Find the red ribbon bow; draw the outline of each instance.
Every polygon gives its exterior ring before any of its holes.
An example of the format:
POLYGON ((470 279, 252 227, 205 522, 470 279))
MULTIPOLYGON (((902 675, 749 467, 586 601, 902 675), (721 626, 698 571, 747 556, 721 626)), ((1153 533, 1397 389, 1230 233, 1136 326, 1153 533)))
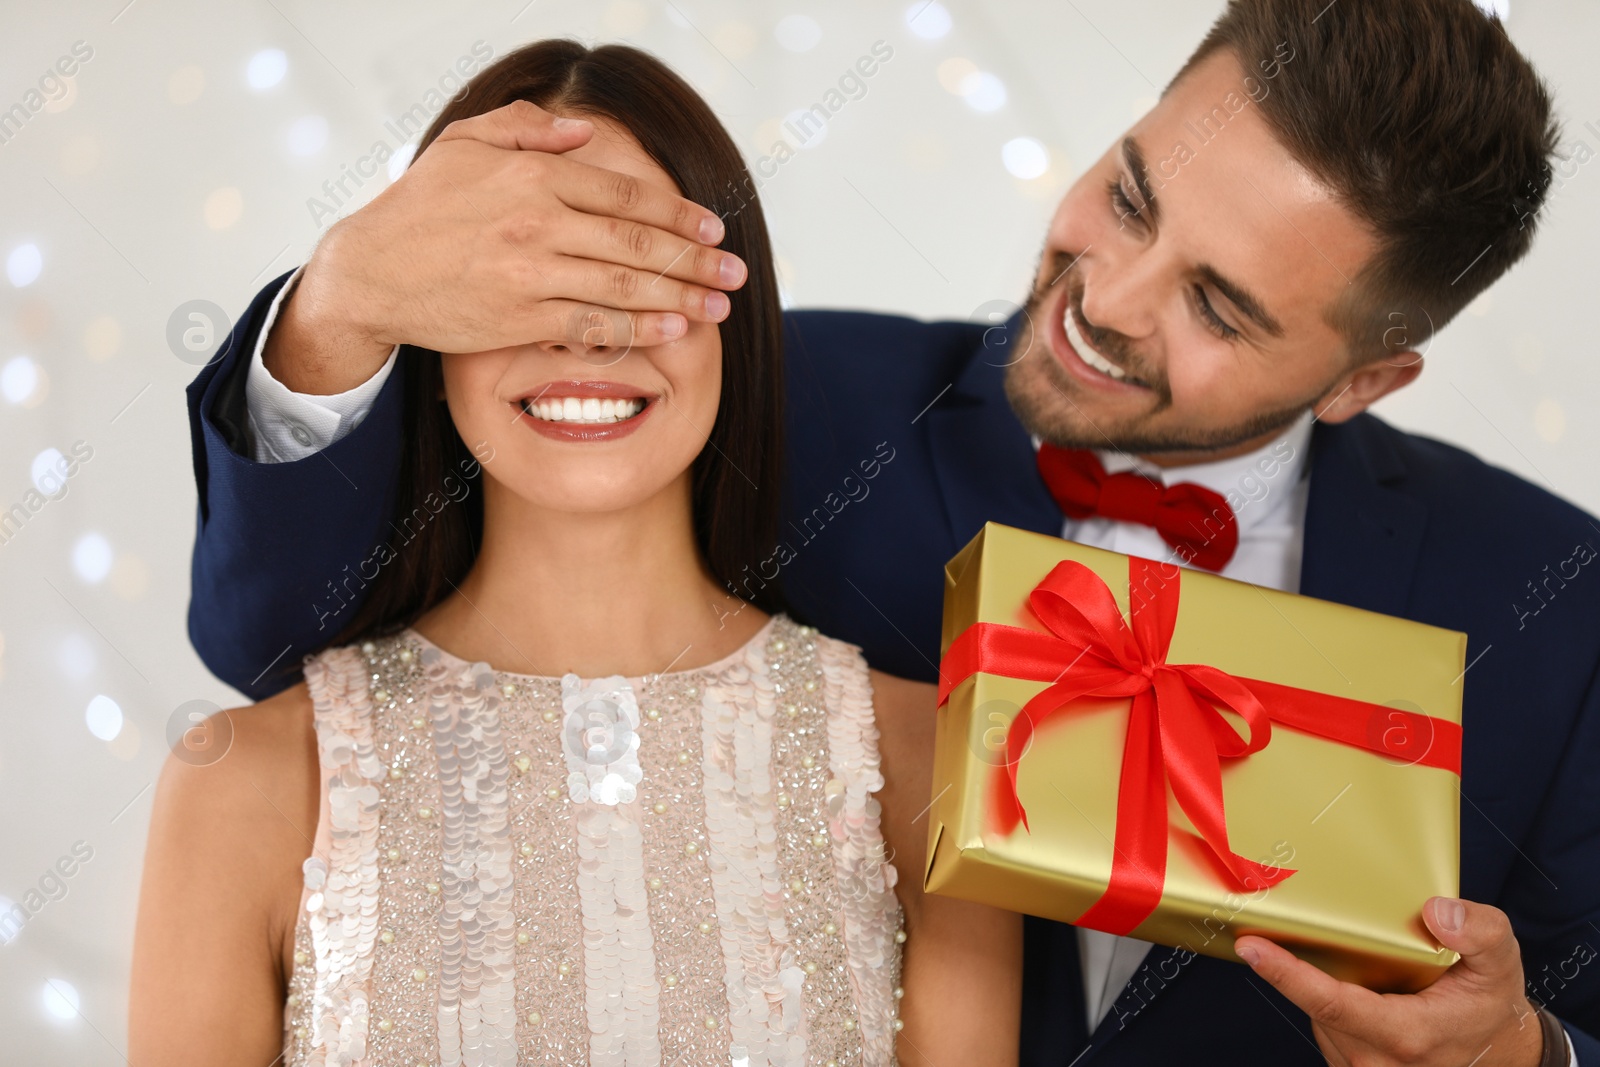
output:
POLYGON ((1008 832, 1028 820, 1016 791, 1018 763, 1037 727, 1081 697, 1131 698, 1118 798, 1112 869, 1105 894, 1075 924, 1126 935, 1154 911, 1164 889, 1168 839, 1167 786, 1218 862, 1244 891, 1275 885, 1295 872, 1242 858, 1229 845, 1222 790, 1221 760, 1246 757, 1269 744, 1273 722, 1325 739, 1460 774, 1460 726, 1455 723, 1382 705, 1232 675, 1206 664, 1169 664, 1166 656, 1177 619, 1181 573, 1177 566, 1129 557, 1131 628, 1124 620, 1109 587, 1089 568, 1072 560, 1059 563, 1029 595, 1030 608, 1049 633, 992 623, 976 622, 955 639, 941 663, 940 707, 959 683, 977 672, 1052 683, 1024 705, 1007 732, 1005 769, 1009 787, 998 791, 1000 828, 1008 832), (1217 708, 1229 708, 1244 719, 1248 735, 1241 738, 1217 708))
POLYGON ((1132 472, 1108 474, 1093 451, 1061 448, 1044 443, 1037 452, 1037 467, 1053 498, 1066 516, 1075 520, 1095 516, 1152 527, 1186 562, 1213 571, 1221 571, 1234 556, 1238 541, 1237 518, 1223 495, 1198 484, 1183 482, 1169 486, 1132 472))

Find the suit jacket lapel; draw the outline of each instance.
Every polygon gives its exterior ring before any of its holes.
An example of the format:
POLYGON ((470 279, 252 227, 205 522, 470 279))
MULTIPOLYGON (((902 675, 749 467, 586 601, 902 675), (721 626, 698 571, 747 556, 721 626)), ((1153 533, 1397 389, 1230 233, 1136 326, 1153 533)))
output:
POLYGON ((1128 1027, 1136 1025, 1139 1015, 1163 992, 1182 977, 1186 970, 1185 965, 1194 955, 1162 945, 1154 945, 1092 1035, 1087 1049, 1078 1063, 1089 1063, 1118 1034, 1128 1027))
POLYGON ((1403 461, 1386 438, 1383 425, 1367 414, 1340 426, 1316 425, 1312 438, 1311 482, 1305 529, 1300 593, 1394 616, 1404 616, 1409 597, 1414 566, 1428 518, 1425 504, 1399 490, 1407 475, 1403 461))
POLYGON ((1004 353, 979 344, 949 390, 921 417, 929 423, 930 448, 952 539, 958 547, 967 543, 988 520, 1059 537, 1063 518, 1038 473, 1031 439, 1013 413, 1003 391, 1004 353))
POLYGON ((1086 1051, 1089 1041, 1076 929, 1066 924, 1029 916, 1024 918, 1022 1033, 1019 1048, 1019 1067, 1063 1067, 1086 1051))

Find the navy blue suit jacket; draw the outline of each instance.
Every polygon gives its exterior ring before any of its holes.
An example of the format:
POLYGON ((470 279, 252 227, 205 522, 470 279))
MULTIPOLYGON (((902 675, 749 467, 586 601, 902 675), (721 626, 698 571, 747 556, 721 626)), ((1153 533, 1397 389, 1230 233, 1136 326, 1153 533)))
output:
MULTIPOLYGON (((1468 633, 1461 813, 1461 895, 1505 909, 1518 934, 1531 993, 1565 1021, 1582 1063, 1600 1065, 1600 951, 1600 572, 1600 525, 1555 496, 1450 446, 1403 433, 1366 414, 1342 426, 1316 425, 1300 592, 1468 633)), ((789 465, 784 588, 796 616, 859 646, 875 667, 910 678, 934 680, 939 648, 943 564, 989 520, 1058 535, 1062 518, 1036 474, 1031 443, 1002 395, 1003 332, 967 323, 926 323, 877 314, 812 311, 787 315, 789 465)), ((193 645, 218 676, 258 699, 297 679, 300 657, 331 639, 361 593, 351 571, 386 535, 402 429, 400 375, 392 375, 363 425, 324 452, 294 463, 261 466, 243 457, 243 372, 280 277, 257 296, 221 355, 190 386, 190 412, 200 505, 189 623, 193 645)), ((1156 949, 1093 1034, 1085 1024, 1076 939, 1070 926, 1030 919, 1025 954, 1023 1064, 1321 1063, 1306 1016, 1239 964, 1156 949)))

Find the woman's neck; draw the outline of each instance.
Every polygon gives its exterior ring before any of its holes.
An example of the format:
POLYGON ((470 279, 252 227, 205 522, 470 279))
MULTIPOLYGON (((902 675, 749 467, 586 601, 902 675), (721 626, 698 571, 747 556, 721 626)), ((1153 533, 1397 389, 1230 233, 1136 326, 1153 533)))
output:
POLYGON ((694 539, 688 475, 658 495, 626 511, 599 513, 554 512, 534 506, 485 477, 485 532, 479 555, 459 589, 415 623, 423 636, 455 655, 506 671, 551 676, 572 672, 584 677, 633 676, 686 669, 720 660, 748 641, 766 621, 764 613, 727 593, 704 568, 694 539))

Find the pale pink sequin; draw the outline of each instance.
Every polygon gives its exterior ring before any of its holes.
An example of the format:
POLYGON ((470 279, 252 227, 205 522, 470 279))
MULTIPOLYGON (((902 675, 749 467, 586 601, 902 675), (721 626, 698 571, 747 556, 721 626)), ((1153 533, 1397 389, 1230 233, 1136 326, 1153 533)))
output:
POLYGON ((565 680, 524 676, 461 661, 409 631, 392 638, 326 653, 308 664, 326 793, 316 845, 307 866, 285 1024, 287 1064, 709 1064, 879 1067, 893 1062, 901 920, 873 793, 882 787, 870 686, 858 651, 777 616, 740 651, 706 668, 639 679, 565 680))

